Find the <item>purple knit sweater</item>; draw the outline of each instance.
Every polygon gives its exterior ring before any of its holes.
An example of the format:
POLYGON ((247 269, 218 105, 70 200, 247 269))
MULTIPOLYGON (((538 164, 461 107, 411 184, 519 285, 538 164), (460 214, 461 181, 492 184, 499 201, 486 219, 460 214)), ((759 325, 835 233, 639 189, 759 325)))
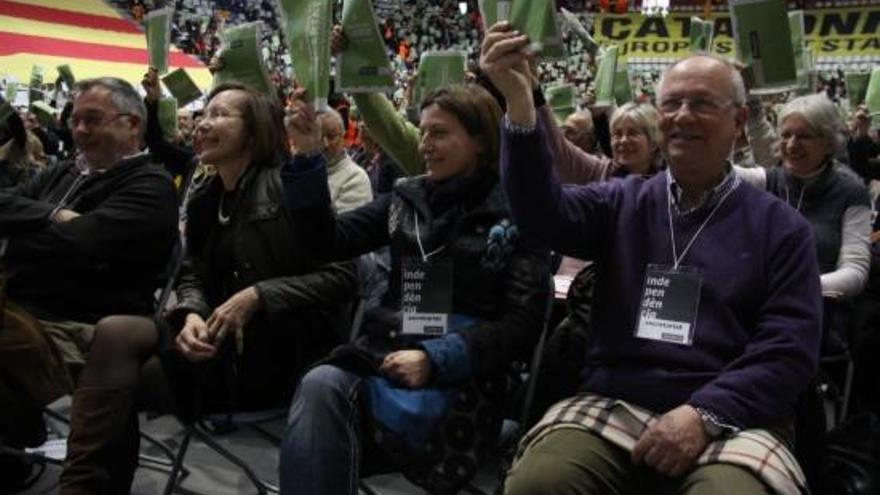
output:
MULTIPOLYGON (((816 374, 820 342, 822 302, 814 242, 809 225, 797 212, 772 196, 743 183, 726 200, 702 232, 681 264, 703 269, 703 283, 692 347, 634 337, 646 264, 673 264, 667 205, 667 176, 661 173, 649 178, 634 177, 591 185, 561 187, 552 169, 552 159, 542 129, 530 134, 512 134, 502 129, 501 163, 503 179, 515 220, 524 235, 563 254, 598 261, 599 270, 594 297, 587 363, 582 378, 584 391, 622 399, 660 413, 686 403, 712 411, 730 424, 743 428, 767 426, 791 414, 798 395, 816 374)), ((673 212, 679 253, 709 213, 707 207, 682 217, 673 212)))

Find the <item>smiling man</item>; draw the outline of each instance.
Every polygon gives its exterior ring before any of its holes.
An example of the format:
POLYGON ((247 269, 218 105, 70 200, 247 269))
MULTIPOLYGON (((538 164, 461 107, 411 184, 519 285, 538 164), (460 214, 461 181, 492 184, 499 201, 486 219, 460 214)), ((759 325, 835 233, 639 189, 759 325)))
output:
MULTIPOLYGON (((15 190, 0 191, 0 261, 7 269, 7 316, 13 310, 25 319, 38 318, 43 335, 18 332, 12 326, 0 333, 0 376, 4 382, 0 390, 17 390, 15 397, 0 397, 0 403, 25 401, 31 389, 51 389, 64 393, 63 383, 46 384, 39 380, 67 374, 64 365, 48 372, 39 368, 59 365, 45 356, 59 355, 64 364, 74 367, 82 364, 92 338, 93 324, 103 316, 119 313, 150 314, 155 280, 165 265, 176 236, 176 195, 169 175, 149 162, 148 155, 141 152, 145 111, 140 97, 128 83, 112 77, 80 81, 69 123, 78 152, 76 160, 52 166, 15 190)), ((15 431, 19 444, 39 443, 45 433, 36 420, 33 431, 15 431)), ((0 443, 9 438, 6 432, 0 432, 0 443)), ((51 400, 44 393, 40 400, 51 400)))
POLYGON ((728 161, 737 135, 746 121, 745 90, 739 74, 729 62, 709 56, 692 56, 667 69, 658 87, 661 145, 668 159, 668 173, 563 189, 552 172, 553 156, 544 131, 536 123, 525 50, 528 39, 511 30, 493 28, 484 41, 482 66, 507 100, 501 160, 504 180, 515 219, 526 236, 562 254, 595 261, 599 268, 579 394, 554 405, 525 439, 505 486, 508 494, 684 493, 688 494, 797 493, 804 484, 803 474, 790 453, 795 403, 817 370, 821 314, 821 298, 814 243, 809 226, 791 207, 739 180, 728 161))

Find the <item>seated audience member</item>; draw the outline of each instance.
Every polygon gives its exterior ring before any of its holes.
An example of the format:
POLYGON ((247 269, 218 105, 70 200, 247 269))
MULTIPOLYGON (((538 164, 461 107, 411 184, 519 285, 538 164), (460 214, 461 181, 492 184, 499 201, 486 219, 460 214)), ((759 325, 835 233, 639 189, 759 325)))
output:
POLYGON ((18 112, 12 111, 4 122, 0 122, 0 189, 13 187, 28 180, 40 169, 46 165, 42 145, 39 139, 30 131, 26 128, 18 112))
POLYGON ((35 414, 30 418, 14 418, 13 431, 0 431, 0 440, 16 446, 39 444, 45 435, 40 407, 70 390, 69 367, 75 370, 82 366, 92 344, 95 323, 102 317, 122 311, 133 314, 150 314, 157 276, 165 266, 176 236, 176 213, 174 189, 170 178, 161 168, 150 163, 147 155, 141 151, 145 113, 141 98, 129 84, 113 77, 79 81, 70 122, 78 153, 75 160, 48 167, 20 186, 0 191, 0 261, 6 268, 6 326, 0 334, 0 371, 4 390, 17 391, 13 397, 0 397, 2 404, 12 403, 35 414))
POLYGON ((578 111, 566 117, 561 127, 563 133, 567 139, 579 148, 586 153, 594 153, 595 141, 594 128, 592 114, 588 111, 578 111))
MULTIPOLYGON (((440 487, 454 491, 474 475, 477 453, 499 437, 502 391, 497 387, 512 361, 528 359, 539 334, 548 291, 549 257, 546 251, 533 249, 518 236, 516 226, 512 224, 496 170, 500 110, 492 96, 480 86, 449 86, 426 96, 421 104, 420 145, 428 174, 398 181, 391 194, 382 195, 370 204, 333 218, 323 188, 325 213, 314 230, 321 255, 343 259, 390 245, 392 270, 389 289, 381 306, 365 316, 364 336, 357 344, 337 349, 325 363, 307 373, 295 394, 281 450, 281 493, 312 494, 357 494, 358 478, 374 464, 378 450, 417 483, 434 491, 440 487), (444 430, 455 436, 455 422, 470 417, 471 428, 476 413, 482 424, 474 437, 460 437, 456 451, 444 446, 444 430), (459 470, 444 470, 439 462, 452 455, 459 470), (444 447, 447 454, 431 455, 444 447), (425 318, 437 318, 434 323, 424 323, 425 318), (424 407, 405 408, 419 402, 424 407)), ((315 194, 327 176, 320 157, 320 142, 310 108, 299 101, 292 121, 301 155, 296 158, 286 197, 291 204, 320 200, 315 194)))
POLYGON ((361 122, 359 124, 363 148, 364 163, 362 165, 369 177, 373 193, 373 196, 391 192, 393 186, 396 181, 402 174, 399 168, 388 155, 382 149, 372 137, 365 123, 361 122))
POLYGON ((483 41, 483 67, 507 101, 501 156, 504 185, 523 235, 564 254, 595 260, 599 265, 580 393, 553 406, 524 439, 504 487, 507 494, 618 493, 798 493, 804 488, 804 475, 790 453, 795 401, 816 373, 821 329, 821 295, 814 242, 808 222, 781 201, 739 180, 728 160, 737 134, 747 120, 743 80, 730 62, 709 56, 690 56, 670 66, 658 86, 660 142, 668 159, 667 173, 563 189, 552 171, 552 157, 545 133, 537 123, 529 79, 526 75, 528 39, 503 24, 494 26, 483 41))
POLYGON ((862 105, 853 113, 850 123, 850 137, 847 143, 851 166, 861 177, 867 183, 873 180, 880 180, 880 143, 876 138, 876 128, 874 139, 871 135, 871 118, 866 106, 862 105))
MULTIPOLYGON (((128 493, 138 458, 138 433, 135 397, 141 366, 150 355, 158 354, 161 371, 171 389, 172 404, 148 404, 161 410, 164 406, 188 421, 204 413, 262 409, 286 404, 303 368, 335 347, 348 324, 344 305, 357 290, 354 262, 316 266, 307 254, 304 239, 311 234, 301 219, 283 208, 279 165, 288 156, 281 109, 273 100, 239 84, 223 84, 212 91, 195 136, 200 160, 213 164, 217 172, 194 190, 187 205, 188 217, 185 235, 186 259, 177 289, 178 304, 165 320, 134 316, 113 316, 98 322, 90 355, 74 397, 68 453, 61 479, 61 493, 128 493)), ((142 390, 154 390, 157 384, 141 382, 142 390)))
POLYGON ((318 117, 320 123, 325 153, 327 157, 328 178, 332 203, 337 212, 341 213, 358 207, 370 201, 373 197, 369 178, 364 170, 349 157, 345 149, 344 127, 343 120, 339 113, 329 109, 318 117))
POLYGON ((823 93, 794 98, 782 107, 778 117, 778 131, 782 161, 782 167, 737 169, 738 175, 760 188, 764 188, 787 203, 803 215, 811 225, 816 242, 823 294, 830 297, 851 299, 861 292, 867 280, 870 263, 869 237, 872 211, 868 192, 862 181, 850 168, 835 160, 834 156, 845 146, 842 121, 833 103, 823 93))

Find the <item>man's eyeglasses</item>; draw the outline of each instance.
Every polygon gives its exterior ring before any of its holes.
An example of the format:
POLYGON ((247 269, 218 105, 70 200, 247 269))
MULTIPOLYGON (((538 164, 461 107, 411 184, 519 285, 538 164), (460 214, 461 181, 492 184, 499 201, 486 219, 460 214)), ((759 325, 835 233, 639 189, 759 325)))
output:
POLYGON ((668 98, 659 102, 658 108, 663 114, 668 116, 676 114, 686 105, 692 113, 700 116, 709 117, 714 116, 735 102, 731 100, 719 100, 711 98, 668 98))
POLYGON ((89 128, 93 128, 106 125, 123 116, 131 116, 132 113, 122 112, 108 115, 101 113, 87 114, 80 116, 78 115, 69 117, 67 122, 70 129, 75 129, 81 124, 82 124, 89 128))

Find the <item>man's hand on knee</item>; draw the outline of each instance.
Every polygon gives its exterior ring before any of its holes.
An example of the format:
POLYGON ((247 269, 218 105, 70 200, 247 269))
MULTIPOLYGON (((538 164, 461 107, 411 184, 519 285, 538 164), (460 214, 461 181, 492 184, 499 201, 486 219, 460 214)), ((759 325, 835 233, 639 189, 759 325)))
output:
POLYGON ((689 405, 682 405, 661 416, 643 432, 632 452, 632 463, 637 464, 643 463, 654 468, 658 473, 673 477, 677 477, 685 473, 705 448, 708 443, 708 438, 703 426, 702 420, 696 409, 689 405))

